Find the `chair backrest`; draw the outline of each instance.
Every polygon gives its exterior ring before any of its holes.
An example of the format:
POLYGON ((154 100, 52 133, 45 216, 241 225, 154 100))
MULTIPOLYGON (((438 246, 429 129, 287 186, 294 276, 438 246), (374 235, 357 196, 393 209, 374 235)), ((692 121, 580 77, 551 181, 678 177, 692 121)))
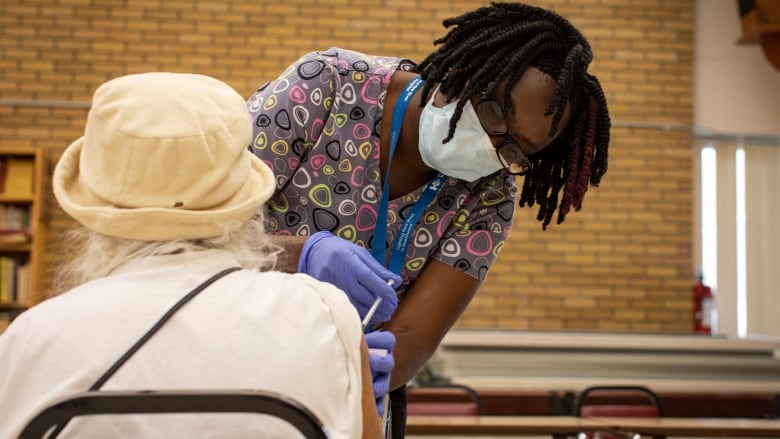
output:
POLYGON ((51 405, 39 413, 29 422, 20 435, 19 439, 39 439, 53 426, 64 423, 77 416, 104 414, 149 414, 172 413, 254 413, 271 415, 286 421, 298 430, 308 439, 327 439, 329 435, 325 427, 314 414, 296 400, 274 392, 262 391, 210 390, 198 391, 94 391, 80 393, 63 399, 51 405))
POLYGON ((575 403, 575 416, 583 417, 602 416, 633 417, 663 417, 663 409, 660 399, 655 392, 644 386, 592 386, 583 390, 579 395, 575 403))
MULTIPOLYGON (((660 398, 649 388, 642 386, 591 386, 581 391, 575 402, 575 416, 582 417, 663 417, 663 410, 660 398)), ((617 437, 607 434, 598 434, 599 439, 618 439, 617 437)), ((652 439, 666 439, 665 435, 654 435, 652 439)), ((583 435, 588 439, 595 437, 592 433, 583 435)))
POLYGON ((478 416, 483 414, 483 410, 481 398, 476 391, 465 385, 449 383, 429 383, 416 387, 408 387, 407 392, 407 415, 434 416, 446 415, 451 416, 478 416))

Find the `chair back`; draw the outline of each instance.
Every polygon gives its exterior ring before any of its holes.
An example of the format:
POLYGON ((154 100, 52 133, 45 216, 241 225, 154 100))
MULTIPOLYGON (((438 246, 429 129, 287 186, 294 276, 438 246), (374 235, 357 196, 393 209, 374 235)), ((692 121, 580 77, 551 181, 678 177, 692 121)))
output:
MULTIPOLYGON (((575 416, 582 417, 663 417, 663 410, 661 401, 657 394, 647 387, 641 386, 592 386, 583 390, 578 396, 575 402, 575 416)), ((602 439, 618 439, 608 434, 588 435, 587 438, 596 437, 602 439)), ((654 439, 664 439, 666 436, 654 436, 654 439)))
POLYGON ((580 393, 575 402, 575 416, 584 417, 595 416, 640 417, 663 417, 663 411, 661 401, 655 392, 645 386, 592 386, 585 389, 580 393))
POLYGON ((329 435, 326 428, 313 413, 300 403, 289 397, 269 391, 204 390, 206 391, 92 391, 80 393, 60 400, 41 411, 27 424, 18 439, 40 439, 50 428, 68 421, 74 417, 101 414, 149 414, 172 413, 254 413, 271 415, 286 421, 302 433, 306 439, 328 439, 329 435))
POLYGON ((449 383, 428 383, 417 387, 411 387, 407 389, 407 414, 423 416, 478 416, 483 414, 482 400, 474 389, 464 385, 449 383))

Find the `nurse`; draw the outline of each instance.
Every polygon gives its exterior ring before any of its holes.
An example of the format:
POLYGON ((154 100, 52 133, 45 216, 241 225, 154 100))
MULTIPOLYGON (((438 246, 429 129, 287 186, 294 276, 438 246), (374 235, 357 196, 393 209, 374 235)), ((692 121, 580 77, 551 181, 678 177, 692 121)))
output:
POLYGON ((388 369, 388 357, 372 358, 375 392, 379 401, 388 387, 393 389, 393 431, 403 431, 404 403, 403 387, 429 358, 472 299, 501 250, 512 226, 515 205, 539 207, 537 217, 544 229, 554 220, 560 224, 571 210, 580 210, 587 187, 598 185, 607 168, 610 122, 605 98, 597 78, 586 71, 593 57, 588 41, 566 19, 551 11, 520 3, 495 3, 444 21, 449 33, 434 42, 439 47, 419 63, 395 57, 370 55, 336 47, 304 55, 277 78, 259 88, 247 103, 255 126, 251 150, 275 172, 277 189, 267 208, 268 230, 289 251, 288 270, 304 272, 343 288, 363 319, 378 296, 382 302, 372 320, 367 342, 391 352, 392 374, 388 369), (522 186, 518 201, 516 182, 519 175, 522 186))

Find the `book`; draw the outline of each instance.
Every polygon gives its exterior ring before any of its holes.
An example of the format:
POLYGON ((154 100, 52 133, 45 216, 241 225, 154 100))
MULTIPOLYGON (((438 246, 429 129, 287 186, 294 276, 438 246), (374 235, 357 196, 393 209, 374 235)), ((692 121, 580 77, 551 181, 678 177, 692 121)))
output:
POLYGON ((29 262, 25 261, 20 261, 16 260, 16 274, 15 297, 15 301, 22 305, 26 306, 29 305, 30 299, 30 290, 29 267, 29 262))
POLYGON ((30 242, 30 236, 27 230, 12 230, 0 229, 0 244, 25 244, 30 242))
POLYGON ((7 304, 13 302, 11 285, 12 281, 9 268, 10 268, 10 258, 6 257, 0 257, 0 303, 5 303, 7 304))
POLYGON ((0 157, 0 194, 6 193, 5 192, 6 169, 7 167, 7 159, 4 157, 0 157))
POLYGON ((29 207, 0 204, 0 244, 22 244, 30 241, 29 207))
POLYGON ((5 167, 4 194, 14 196, 28 196, 33 193, 34 171, 34 158, 24 157, 9 156, 6 160, 5 167))

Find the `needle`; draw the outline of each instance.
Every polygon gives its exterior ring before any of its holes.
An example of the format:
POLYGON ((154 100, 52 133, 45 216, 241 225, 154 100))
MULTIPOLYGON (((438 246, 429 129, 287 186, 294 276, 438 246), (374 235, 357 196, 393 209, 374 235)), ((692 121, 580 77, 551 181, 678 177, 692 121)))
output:
MULTIPOLYGON (((362 324, 364 331, 368 331, 368 326, 371 319, 375 313, 382 300, 382 297, 377 297, 372 305, 367 312, 362 322, 362 324)), ((387 282, 388 285, 392 287, 394 285, 394 281, 390 278, 387 282)))

